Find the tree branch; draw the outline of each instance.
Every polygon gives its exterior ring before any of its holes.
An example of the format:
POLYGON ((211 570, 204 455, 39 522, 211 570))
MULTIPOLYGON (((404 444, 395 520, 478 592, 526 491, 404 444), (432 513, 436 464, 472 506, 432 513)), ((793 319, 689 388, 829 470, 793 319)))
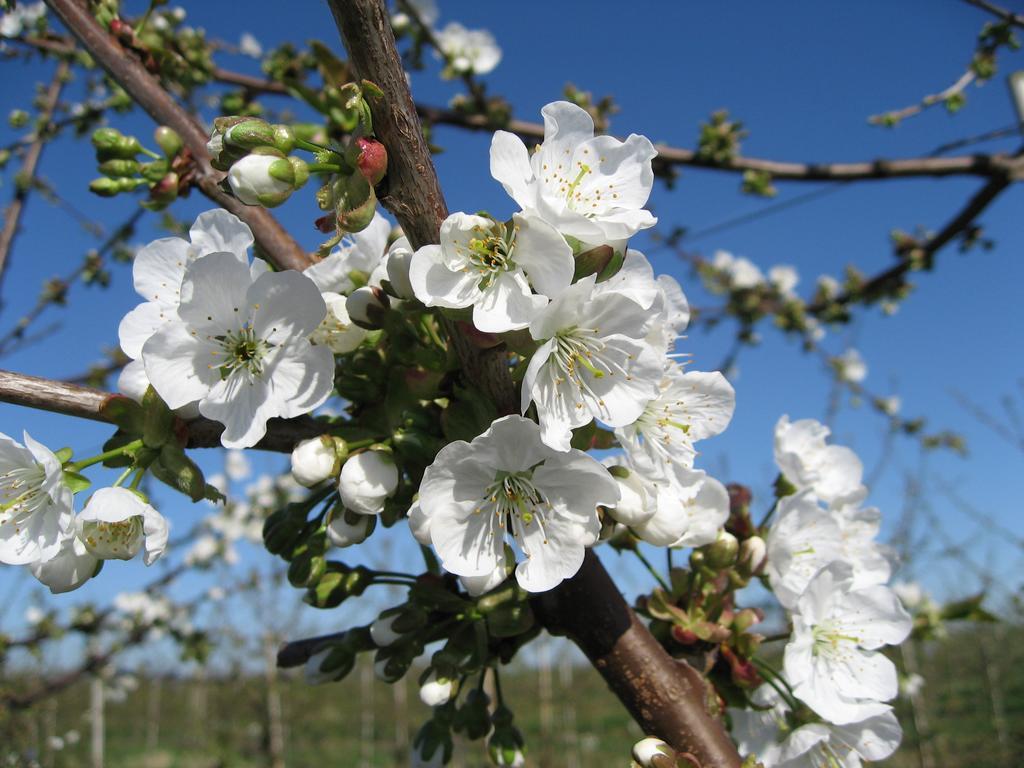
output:
POLYGON ((313 263, 309 256, 264 208, 247 206, 223 191, 218 185, 221 177, 210 165, 206 144, 208 137, 200 125, 161 87, 159 83, 131 53, 127 51, 98 23, 80 0, 46 0, 47 4, 93 57, 132 97, 156 122, 171 128, 179 134, 197 163, 197 183, 200 190, 215 203, 232 212, 249 225, 258 243, 270 261, 280 268, 302 269, 313 263))
MULTIPOLYGON (((1001 154, 979 154, 948 157, 917 157, 834 163, 810 163, 779 161, 756 157, 736 156, 724 163, 701 157, 694 150, 663 144, 654 144, 659 154, 654 163, 666 166, 688 166, 733 173, 743 173, 749 170, 769 173, 777 180, 800 181, 879 180, 901 178, 969 175, 988 177, 1003 171, 1011 158, 1001 154)), ((499 126, 485 116, 417 103, 415 107, 420 118, 426 123, 448 125, 474 131, 492 132, 501 129, 514 133, 529 143, 537 143, 543 140, 544 126, 539 123, 513 119, 499 126)), ((290 90, 279 82, 218 67, 213 70, 214 81, 269 95, 290 96, 290 90)), ((73 48, 55 38, 20 38, 16 40, 53 53, 69 53, 73 48)))
MULTIPOLYGON (((595 555, 590 552, 579 574, 543 596, 544 616, 551 627, 570 636, 582 648, 644 730, 662 737, 676 749, 694 754, 705 768, 737 768, 741 760, 721 725, 710 718, 704 708, 704 695, 697 673, 672 659, 631 611, 595 555)), ((377 84, 384 92, 383 104, 374 105, 374 127, 389 153, 388 184, 380 200, 395 214, 414 246, 438 242, 439 226, 447 212, 395 44, 386 7, 380 0, 328 0, 356 74, 377 84)), ((505 413, 516 411, 515 389, 502 351, 480 352, 457 333, 452 336, 464 367, 479 385, 506 395, 495 403, 505 413), (496 361, 477 370, 481 358, 496 361)))
POLYGON ((1017 27, 1024 28, 1024 15, 1018 14, 1003 8, 985 0, 965 0, 968 4, 978 8, 996 16, 1005 21, 1017 27))
MULTIPOLYGON (((111 398, 123 396, 88 387, 1 370, 0 370, 0 402, 8 403, 106 423, 113 423, 102 409, 111 398)), ((290 452, 297 442, 330 432, 330 426, 309 417, 288 420, 274 419, 269 420, 266 435, 254 448, 276 452, 290 452)), ((223 424, 202 417, 184 423, 189 437, 187 446, 192 448, 219 447, 223 424)))
POLYGON ((14 196, 4 215, 3 227, 0 231, 0 287, 6 271, 8 257, 18 231, 20 220, 46 140, 46 134, 69 71, 69 64, 62 60, 58 65, 40 108, 35 137, 25 153, 24 159, 16 177, 14 196))

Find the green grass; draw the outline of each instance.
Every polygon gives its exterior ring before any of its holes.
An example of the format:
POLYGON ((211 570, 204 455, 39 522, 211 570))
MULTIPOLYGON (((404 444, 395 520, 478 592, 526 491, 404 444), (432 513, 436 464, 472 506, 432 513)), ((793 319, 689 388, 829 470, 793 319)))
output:
MULTIPOLYGON (((966 630, 918 649, 918 662, 927 681, 923 693, 924 715, 930 726, 928 733, 917 734, 908 704, 901 701, 898 708, 906 733, 900 752, 885 763, 894 768, 1016 768, 1024 751, 1024 631, 1004 627, 985 627, 966 630)), ((106 704, 106 766, 113 768, 242 768, 267 765, 266 696, 263 678, 245 676, 236 678, 140 680, 140 687, 123 702, 106 704), (159 688, 159 734, 150 731, 149 716, 159 688)), ((291 768, 407 766, 406 748, 428 711, 418 700, 414 676, 406 679, 406 707, 400 707, 394 688, 362 679, 359 668, 342 683, 310 688, 295 674, 279 680, 285 735, 285 762, 291 768)), ((551 670, 549 701, 541 695, 538 669, 519 667, 504 671, 502 685, 528 743, 529 765, 556 768, 567 766, 627 766, 630 745, 641 736, 593 669, 573 666, 570 681, 558 667, 551 670)), ((81 733, 81 743, 53 754, 41 753, 42 765, 63 768, 89 765, 89 723, 82 718, 88 706, 88 685, 82 682, 46 704, 24 713, 0 713, 0 745, 23 749, 45 742, 45 735, 75 729, 81 733)), ((479 743, 461 746, 457 765, 468 768, 488 765, 479 743)))

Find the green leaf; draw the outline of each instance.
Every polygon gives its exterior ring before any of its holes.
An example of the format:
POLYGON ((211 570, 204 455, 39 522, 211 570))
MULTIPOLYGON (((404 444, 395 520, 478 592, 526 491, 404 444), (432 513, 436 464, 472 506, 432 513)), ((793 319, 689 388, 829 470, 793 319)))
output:
MULTIPOLYGON (((141 406, 133 400, 127 397, 119 395, 112 395, 104 401, 99 410, 104 419, 114 424, 129 435, 141 435, 143 431, 144 412, 141 406)), ((130 442, 130 438, 124 442, 130 442)))
POLYGON ((142 403, 143 415, 143 424, 142 437, 146 446, 153 448, 159 448, 169 441, 173 440, 174 414, 150 385, 144 394, 142 403))
POLYGON ((70 470, 63 470, 63 477, 64 483, 71 489, 73 493, 78 493, 87 489, 91 486, 91 481, 85 476, 70 470))

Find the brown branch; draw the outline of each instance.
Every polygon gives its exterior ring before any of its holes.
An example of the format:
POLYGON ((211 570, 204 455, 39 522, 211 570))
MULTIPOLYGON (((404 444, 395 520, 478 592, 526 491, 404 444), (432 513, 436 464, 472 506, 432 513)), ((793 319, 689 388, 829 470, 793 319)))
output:
POLYGON ((1017 27, 1024 28, 1024 15, 1018 14, 1003 8, 985 0, 965 0, 968 4, 988 12, 1017 27))
MULTIPOLYGON (((1021 172, 1019 164, 1016 173, 997 176, 989 181, 975 193, 963 207, 941 230, 925 240, 911 247, 918 250, 925 256, 932 255, 969 229, 977 217, 1015 180, 1021 172)), ((869 297, 878 295, 881 290, 902 278, 904 274, 914 269, 915 262, 905 258, 894 266, 875 275, 868 280, 854 293, 847 292, 827 301, 808 305, 807 312, 811 314, 817 314, 836 304, 845 305, 855 301, 860 297, 869 297)))
MULTIPOLYGON (((8 403, 106 423, 113 423, 102 409, 111 398, 121 396, 97 389, 6 371, 0 369, 0 402, 8 403)), ((254 448, 277 452, 290 452, 297 442, 329 432, 329 426, 308 417, 287 420, 273 419, 269 421, 266 435, 254 448)), ((202 417, 184 423, 189 436, 188 448, 219 447, 223 424, 202 417)))
POLYGON ((41 105, 34 139, 29 146, 16 178, 14 197, 5 213, 3 227, 0 231, 0 287, 6 271, 7 261, 19 227, 21 217, 42 153, 46 140, 46 134, 69 71, 69 64, 63 60, 58 65, 41 105))
POLYGON ((46 0, 48 5, 93 57, 132 97, 156 122, 170 127, 178 133, 195 159, 198 167, 197 182, 199 189, 212 201, 235 214, 249 225, 259 245, 275 265, 281 268, 303 269, 313 263, 309 256, 264 208, 247 206, 223 191, 218 185, 222 176, 210 166, 206 148, 207 134, 189 113, 183 109, 133 55, 122 47, 93 17, 81 0, 46 0))
POLYGON ((963 92, 977 77, 972 69, 967 69, 956 81, 946 88, 936 93, 925 96, 919 102, 906 107, 870 116, 868 122, 874 124, 894 124, 904 119, 918 114, 929 108, 963 92))
MULTIPOLYGON (((662 144, 654 144, 659 154, 654 162, 667 166, 688 166, 733 173, 752 171, 764 172, 779 180, 802 181, 877 180, 899 178, 968 175, 987 177, 1005 170, 1010 158, 1001 154, 980 154, 949 157, 916 157, 840 163, 809 163, 778 161, 755 157, 737 156, 724 163, 701 157, 694 150, 662 144)), ((456 110, 416 103, 416 110, 422 120, 428 123, 448 125, 469 130, 490 132, 501 129, 514 133, 529 143, 538 143, 543 140, 544 126, 539 123, 513 119, 499 126, 483 115, 466 113, 456 110)), ((252 92, 285 96, 290 95, 289 89, 279 82, 218 67, 213 70, 214 81, 243 88, 252 92)), ((63 53, 74 49, 51 38, 22 38, 17 41, 43 49, 63 53)))
MULTIPOLYGON (((709 717, 704 708, 704 692, 697 673, 672 659, 631 611, 596 556, 590 553, 580 573, 543 597, 544 616, 551 627, 570 636, 582 648, 645 731, 662 737, 677 749, 695 754, 705 768, 738 768, 739 756, 721 725, 709 717)), ((420 126, 392 33, 386 8, 380 0, 328 0, 356 74, 377 84, 384 93, 383 103, 374 105, 374 127, 389 153, 387 188, 380 200, 396 215, 414 246, 436 242, 446 208, 420 126)), ((498 394, 496 405, 505 413, 516 411, 515 391, 503 351, 480 352, 456 332, 452 337, 464 368, 477 386, 498 394)))

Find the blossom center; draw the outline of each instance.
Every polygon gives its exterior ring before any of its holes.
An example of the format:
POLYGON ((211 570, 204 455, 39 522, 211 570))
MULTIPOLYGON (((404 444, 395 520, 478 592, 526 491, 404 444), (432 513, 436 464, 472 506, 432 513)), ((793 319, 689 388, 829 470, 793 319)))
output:
POLYGON ((551 505, 539 489, 532 483, 532 471, 514 473, 498 472, 494 482, 486 488, 484 500, 475 512, 488 514, 495 525, 502 531, 509 531, 528 558, 530 554, 525 542, 525 537, 531 525, 536 525, 544 538, 546 544, 547 538, 544 532, 544 514, 551 509, 551 505))
POLYGON ((812 651, 814 655, 819 656, 833 657, 842 654, 846 645, 859 645, 859 637, 848 634, 841 625, 833 621, 825 621, 814 626, 812 633, 813 646, 812 651))
POLYGON ((236 331, 231 331, 223 335, 212 337, 217 343, 218 348, 212 352, 214 356, 223 357, 219 365, 211 365, 219 370, 222 379, 226 379, 239 370, 243 370, 254 376, 262 375, 265 357, 272 345, 263 339, 257 337, 254 330, 250 325, 236 331))
POLYGON ((481 279, 481 289, 488 287, 499 273, 515 269, 515 264, 512 258, 518 226, 513 224, 496 223, 489 229, 474 227, 475 236, 470 238, 468 244, 468 254, 469 268, 479 274, 481 279))
POLYGON ((41 490, 47 476, 41 464, 36 463, 31 466, 14 468, 0 475, 0 524, 12 521, 16 522, 29 516, 47 503, 49 496, 41 490), (5 512, 10 517, 4 517, 5 512))
POLYGON ((130 560, 137 554, 141 546, 144 532, 142 516, 136 515, 120 522, 90 521, 83 526, 81 538, 90 552, 98 558, 130 560))

